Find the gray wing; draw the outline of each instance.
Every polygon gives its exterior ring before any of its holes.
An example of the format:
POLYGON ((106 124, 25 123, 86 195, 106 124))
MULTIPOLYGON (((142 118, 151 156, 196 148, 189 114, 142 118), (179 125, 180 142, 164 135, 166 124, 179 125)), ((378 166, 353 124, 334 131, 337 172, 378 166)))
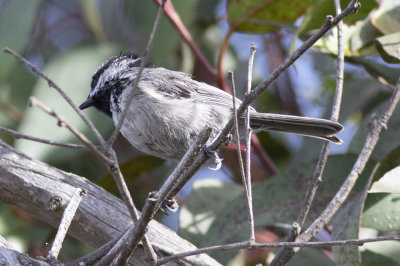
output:
MULTIPOLYGON (((193 80, 190 75, 182 72, 174 71, 162 68, 155 68, 146 70, 154 77, 151 82, 156 82, 157 92, 168 98, 179 99, 187 99, 199 103, 211 105, 216 105, 232 109, 233 104, 232 100, 232 96, 228 93, 205 83, 193 80)), ((237 99, 236 104, 237 108, 241 103, 241 101, 237 99)))

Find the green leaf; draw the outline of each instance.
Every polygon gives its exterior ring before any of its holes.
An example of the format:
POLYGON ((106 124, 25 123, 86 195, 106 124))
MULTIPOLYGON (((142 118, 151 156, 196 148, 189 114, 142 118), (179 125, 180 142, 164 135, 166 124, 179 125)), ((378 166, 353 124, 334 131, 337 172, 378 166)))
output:
POLYGON ((382 58, 388 63, 399 63, 400 61, 400 32, 399 32, 383 36, 377 39, 376 42, 377 44, 377 48, 382 58))
MULTIPOLYGON (((42 3, 39 1, 11 0, 13 1, 3 1, 1 5, 0 14, 0 46, 1 50, 7 46, 17 52, 22 52, 27 44, 30 30, 33 24, 34 17, 38 7, 42 3)), ((15 59, 2 51, 0 53, 0 83, 2 83, 4 79, 12 69, 16 63, 15 59)))
MULTIPOLYGON (((56 58, 46 66, 44 72, 72 98, 73 102, 78 105, 86 99, 89 92, 89 88, 91 77, 96 69, 108 58, 117 53, 115 49, 109 46, 90 46, 82 48, 74 49, 60 57, 56 58)), ((24 119, 21 124, 19 130, 22 133, 34 136, 58 141, 66 143, 77 143, 76 137, 64 127, 58 127, 55 119, 36 108, 30 108, 25 111, 24 119)), ((88 129, 77 115, 61 96, 42 79, 38 79, 32 95, 39 99, 66 119, 71 124, 84 133, 89 133, 88 129)), ((49 160, 52 162, 67 162, 76 156, 79 151, 67 149, 46 145, 24 140, 16 140, 16 148, 29 155, 39 160, 49 160)), ((104 115, 92 108, 94 110, 85 111, 102 133, 112 128, 112 121, 104 115)))
MULTIPOLYGON (((360 35, 360 31, 362 30, 361 26, 357 24, 348 26, 344 23, 343 30, 343 51, 345 56, 363 56, 375 54, 377 52, 375 48, 372 44, 368 45, 366 44, 371 41, 366 38, 366 43, 359 43, 360 49, 356 49, 351 46, 351 41, 354 36, 360 35)), ((332 29, 330 34, 324 36, 315 43, 313 47, 321 52, 330 54, 337 55, 338 43, 338 31, 336 27, 332 29)))
POLYGON ((364 211, 362 218, 362 227, 366 227, 375 229, 381 231, 396 230, 400 230, 400 194, 374 193, 368 194, 366 201, 364 211))
POLYGON ((377 266, 381 265, 388 266, 396 266, 400 265, 400 258, 399 254, 400 246, 400 241, 384 241, 378 242, 365 243, 362 248, 366 250, 362 252, 362 266, 377 266))
MULTIPOLYGON (((324 22, 328 14, 334 16, 335 14, 334 2, 330 0, 322 0, 324 1, 319 1, 314 5, 310 11, 305 14, 300 26, 300 33, 320 28, 324 22)), ((367 16, 373 8, 377 7, 377 2, 374 0, 369 0, 367 1, 362 1, 361 7, 356 14, 354 14, 345 18, 344 21, 354 21, 359 20, 367 16)), ((342 9, 348 5, 349 1, 347 0, 340 0, 342 9)))
POLYGON ((372 22, 376 28, 380 30, 382 33, 387 34, 398 32, 400 28, 400 2, 397 0, 393 0, 389 1, 380 1, 380 5, 378 10, 372 14, 372 22))
POLYGON ((399 180, 400 172, 399 174, 400 167, 399 169, 400 161, 400 146, 399 146, 388 153, 385 157, 379 164, 374 176, 373 181, 375 181, 370 188, 369 193, 377 192, 388 193, 400 193, 400 187, 399 180))
POLYGON ((361 49, 366 47, 369 45, 373 44, 374 40, 378 37, 382 35, 381 34, 373 25, 370 18, 369 17, 361 21, 357 21, 354 26, 355 29, 354 32, 350 38, 350 49, 352 52, 361 51, 361 49))
POLYGON ((400 166, 399 166, 389 171, 389 172, 383 175, 381 179, 372 184, 371 188, 369 192, 372 193, 377 193, 375 192, 382 193, 400 193, 400 166))
MULTIPOLYGON (((346 203, 344 207, 336 214, 332 222, 333 227, 332 234, 332 240, 357 239, 359 235, 360 221, 361 214, 363 203, 365 199, 364 194, 366 193, 362 192, 356 196, 346 203)), ((361 265, 361 258, 358 246, 350 245, 345 245, 341 246, 335 246, 331 248, 334 254, 337 265, 355 265, 361 265)))
POLYGON ((267 25, 269 21, 271 24, 279 23, 284 23, 286 24, 293 23, 303 14, 304 14, 311 5, 317 1, 315 0, 272 0, 268 1, 260 0, 230 0, 227 4, 228 21, 231 28, 238 32, 251 33, 264 33, 277 31, 280 27, 267 25), (266 23, 258 23, 253 21, 256 20, 260 20, 266 23), (243 21, 246 17, 248 21, 243 21))

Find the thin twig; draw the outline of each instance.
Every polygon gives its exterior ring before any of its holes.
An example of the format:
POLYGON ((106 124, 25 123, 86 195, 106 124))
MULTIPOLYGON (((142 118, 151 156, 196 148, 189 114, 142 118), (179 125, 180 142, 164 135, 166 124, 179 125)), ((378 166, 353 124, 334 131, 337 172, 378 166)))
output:
MULTIPOLYGON (((357 0, 352 0, 342 13, 334 18, 328 15, 326 20, 320 29, 298 48, 283 64, 278 67, 270 74, 268 78, 258 85, 250 94, 246 96, 239 108, 237 113, 238 113, 239 118, 250 104, 274 81, 275 81, 278 76, 290 66, 307 50, 320 38, 331 28, 337 24, 341 20, 345 17, 356 12, 359 9, 360 5, 357 0)), ((231 118, 224 128, 220 133, 218 138, 215 139, 211 145, 209 145, 209 149, 214 150, 218 149, 219 147, 224 141, 227 135, 232 129, 234 122, 234 118, 231 118)), ((190 168, 191 170, 197 169, 203 164, 208 157, 203 153, 199 153, 196 157, 194 162, 190 168)), ((163 259, 158 261, 165 261, 163 259)))
POLYGON ((64 126, 81 141, 96 155, 105 161, 111 163, 110 159, 108 158, 93 145, 90 140, 86 138, 86 136, 73 126, 65 119, 56 112, 50 108, 48 107, 42 102, 38 99, 32 96, 31 96, 29 101, 29 105, 32 106, 37 107, 51 116, 52 116, 58 120, 57 124, 59 125, 57 126, 64 126))
POLYGON ((307 247, 320 248, 336 246, 348 245, 352 245, 361 246, 366 243, 384 241, 396 240, 400 240, 400 235, 395 235, 393 236, 380 236, 375 238, 357 239, 340 240, 330 241, 306 242, 289 242, 267 243, 258 243, 240 242, 232 244, 220 245, 201 248, 192 251, 184 252, 159 259, 157 265, 161 265, 173 260, 176 260, 180 258, 196 255, 204 253, 211 253, 219 251, 235 250, 242 249, 270 248, 286 247, 307 247))
MULTIPOLYGON (((292 229, 285 241, 294 241, 300 233, 310 209, 319 185, 322 181, 322 177, 327 161, 330 149, 330 141, 325 141, 321 150, 316 168, 308 186, 306 194, 298 216, 296 220, 293 224, 292 229)), ((331 117, 330 117, 332 121, 338 121, 342 97, 343 87, 344 65, 344 57, 342 32, 343 30, 343 22, 341 21, 337 24, 338 36, 338 52, 337 57, 336 80, 336 88, 332 106, 331 117)), ((281 265, 280 261, 285 257, 289 256, 294 253, 294 250, 289 250, 289 248, 283 248, 278 251, 274 259, 271 263, 271 266, 277 265, 281 265)), ((336 9, 336 15, 341 14, 340 1, 334 0, 336 9)))
POLYGON ((200 133, 196 139, 191 145, 177 166, 164 183, 158 192, 157 198, 159 198, 157 204, 157 210, 164 201, 173 198, 181 189, 187 182, 190 178, 189 172, 197 155, 202 154, 203 156, 202 147, 207 143, 211 133, 211 128, 206 128, 200 133))
POLYGON ((76 149, 87 150, 87 146, 78 144, 68 144, 50 140, 39 138, 32 136, 26 135, 10 129, 0 126, 0 131, 8 134, 12 136, 13 138, 18 139, 24 139, 41 143, 47 144, 49 145, 62 147, 67 148, 76 149))
POLYGON ((336 213, 338 209, 348 196, 359 176, 365 167, 368 160, 378 141, 381 131, 387 128, 387 123, 400 99, 400 77, 398 82, 390 100, 389 100, 385 109, 380 117, 373 119, 364 145, 351 171, 341 187, 334 197, 322 213, 311 225, 304 233, 299 236, 301 242, 302 241, 311 239, 316 233, 320 231, 323 227, 332 217, 336 213))
MULTIPOLYGON (((101 151, 94 146, 86 137, 73 127, 64 119, 63 119, 53 111, 46 107, 41 109, 45 111, 47 110, 49 114, 57 118, 60 126, 64 125, 86 145, 89 149, 92 152, 102 160, 113 177, 124 201, 134 221, 138 220, 138 213, 125 183, 122 175, 118 166, 117 159, 115 152, 111 149, 111 145, 105 145, 107 144, 90 121, 72 101, 50 78, 28 61, 10 49, 6 48, 4 51, 14 56, 29 66, 32 70, 48 82, 49 86, 57 90, 79 115, 93 132, 97 138, 101 145, 101 151)), ((145 235, 143 242, 145 249, 151 260, 155 261, 156 257, 155 253, 146 236, 145 235)), ((45 107, 42 103, 41 107, 45 107)), ((146 49, 147 52, 150 49, 146 49)))
MULTIPOLYGON (((131 255, 139 243, 146 232, 148 224, 154 216, 154 210, 156 206, 157 202, 157 198, 155 198, 149 195, 145 203, 142 214, 140 218, 134 228, 132 233, 133 237, 129 239, 126 243, 119 256, 119 257, 114 260, 112 265, 127 265, 128 260, 131 255)), ((154 264, 157 262, 155 260, 154 264)))
POLYGON ((110 247, 107 253, 101 258, 96 265, 99 266, 108 266, 112 264, 114 260, 120 256, 121 251, 129 240, 132 235, 133 230, 134 226, 132 225, 123 233, 117 241, 112 240, 113 243, 114 241, 114 245, 110 246, 110 247))
MULTIPOLYGON (((247 190, 246 188, 247 195, 246 195, 248 205, 249 217, 249 225, 250 233, 249 242, 255 242, 254 221, 254 217, 252 199, 252 195, 251 172, 251 141, 252 131, 250 127, 250 111, 248 106, 245 113, 246 142, 246 146, 245 167, 245 175, 247 190)), ((252 81, 254 58, 256 51, 256 47, 253 42, 251 45, 250 52, 248 67, 247 90, 247 94, 251 94, 252 81)))
MULTIPOLYGON (((100 265, 109 265, 114 257, 125 247, 130 239, 141 239, 144 232, 142 229, 147 227, 147 225, 156 213, 165 200, 174 195, 177 190, 175 188, 179 182, 186 182, 180 176, 187 168, 192 163, 194 156, 198 154, 207 141, 212 130, 208 128, 203 131, 191 145, 175 169, 170 175, 157 193, 153 194, 151 198, 156 200, 156 202, 151 204, 143 210, 143 212, 139 221, 135 223, 134 227, 128 229, 128 231, 115 243, 113 248, 107 253, 99 264, 100 265)), ((133 252, 135 243, 131 243, 131 252, 133 252)))
MULTIPOLYGON (((321 36, 341 19, 346 16, 342 12, 341 16, 335 18, 329 17, 321 29, 302 46, 287 60, 285 62, 281 67, 276 69, 270 76, 267 80, 262 83, 245 98, 245 100, 239 108, 238 115, 242 115, 245 110, 250 104, 262 91, 266 89, 269 84, 273 81, 296 60, 308 49, 311 47, 314 42, 318 40, 321 36)), ((180 179, 186 178, 192 176, 194 172, 198 170, 199 168, 208 158, 205 153, 201 152, 196 156, 192 165, 185 171, 180 179)), ((220 146, 232 128, 233 123, 232 119, 231 119, 219 136, 213 143, 210 147, 213 151, 220 146)), ((351 12, 347 9, 347 15, 355 11, 358 7, 352 7, 351 12)), ((142 63, 145 61, 143 59, 142 63)))
MULTIPOLYGON (((400 77, 399 79, 396 88, 391 97, 383 113, 379 118, 373 119, 363 147, 351 171, 337 193, 335 195, 321 214, 310 226, 304 233, 300 234, 296 241, 297 242, 302 242, 311 240, 331 219, 342 205, 349 195, 359 176, 362 172, 379 139, 380 132, 387 127, 387 123, 394 110, 395 107, 400 99, 400 77)), ((294 256, 295 250, 287 249, 285 253, 281 256, 277 262, 277 265, 283 265, 289 261, 294 256)))
MULTIPOLYGON (((66 266, 72 266, 89 265, 93 265, 97 263, 103 258, 104 258, 111 249, 116 246, 116 245, 119 241, 123 239, 124 235, 127 235, 128 230, 133 230, 133 226, 131 226, 114 238, 101 246, 101 247, 97 248, 92 252, 82 257, 69 262, 65 263, 66 266)), ((127 238, 123 240, 127 240, 129 238, 127 238)))
MULTIPOLYGON (((272 71, 268 78, 261 83, 248 95, 244 99, 242 103, 238 109, 238 116, 240 117, 251 103, 265 90, 269 87, 269 85, 277 79, 281 73, 287 69, 319 39, 330 29, 334 26, 341 20, 347 16, 354 13, 359 9, 360 5, 357 0, 352 0, 342 13, 334 18, 328 15, 325 21, 321 28, 298 48, 290 57, 286 59, 284 63, 272 71)), ((233 117, 221 132, 216 140, 210 146, 211 149, 215 149, 220 146, 223 142, 225 137, 231 130, 233 126, 233 117)))
POLYGON ((62 244, 67 233, 69 227, 75 215, 77 209, 83 197, 87 194, 87 190, 81 188, 77 188, 74 193, 68 205, 65 210, 56 235, 55 239, 49 252, 47 258, 52 258, 56 259, 57 258, 62 246, 62 244))
MULTIPOLYGON (((137 75, 129 95, 124 109, 117 124, 115 129, 110 137, 107 142, 107 146, 111 148, 117 137, 124 121, 126 117, 131 104, 138 86, 141 76, 147 62, 154 38, 156 32, 163 12, 166 0, 162 0, 162 2, 159 8, 147 45, 145 49, 137 75)), ((138 213, 134 205, 128 189, 118 166, 117 164, 112 167, 110 167, 110 171, 113 172, 114 181, 116 182, 119 189, 123 191, 122 196, 127 205, 134 222, 137 222, 138 218, 138 213)), ((144 236, 143 241, 146 251, 151 261, 155 262, 157 258, 155 253, 148 240, 146 236, 144 236)), ((116 156, 113 157, 116 159, 116 156)))
MULTIPOLYGON (((235 85, 233 72, 229 71, 228 75, 228 79, 231 83, 232 98, 233 104, 234 129, 235 138, 237 142, 237 152, 239 165, 240 173, 242 180, 243 185, 245 189, 246 194, 246 198, 248 205, 249 229, 250 234, 249 241, 253 243, 255 239, 254 236, 254 223, 251 196, 249 199, 249 187, 251 190, 251 181, 249 181, 245 172, 244 160, 243 160, 242 156, 240 139, 239 126, 237 114, 236 101, 236 89, 235 85)), ((248 144, 247 140, 250 137, 246 135, 246 156, 251 147, 247 145, 248 144)), ((246 123, 246 127, 249 131, 248 124, 249 123, 246 123)), ((246 163, 250 163, 247 160, 246 163)), ((246 169, 247 172, 247 166, 246 169)))
POLYGON ((228 79, 231 83, 232 98, 233 106, 234 127, 233 128, 236 140, 237 140, 237 153, 239 165, 240 173, 242 180, 244 186, 247 194, 247 187, 245 173, 244 166, 244 162, 242 157, 240 141, 239 125, 238 121, 236 103, 236 89, 234 79, 234 75, 232 71, 228 71, 228 79))
MULTIPOLYGON (((128 210, 133 221, 136 224, 139 219, 139 213, 134 203, 130 193, 123 176, 120 168, 117 162, 117 158, 114 150, 110 146, 109 152, 108 150, 109 155, 115 163, 109 164, 108 169, 113 178, 114 182, 115 182, 128 210)), ((142 240, 146 252, 149 257, 150 261, 154 262, 158 259, 153 249, 149 240, 145 234, 142 240)))
MULTIPOLYGON (((338 38, 338 52, 337 56, 336 75, 336 87, 333 104, 331 116, 331 121, 338 121, 341 103, 343 90, 344 72, 344 59, 343 36, 343 21, 341 21, 337 24, 338 38)), ((334 0, 336 12, 337 15, 341 13, 340 0, 334 0)))
POLYGON ((115 129, 110 137, 107 142, 108 146, 112 146, 116 139, 128 112, 138 86, 139 82, 148 59, 154 38, 156 32, 163 12, 166 0, 162 0, 162 2, 158 10, 157 16, 154 23, 148 42, 141 60, 141 63, 135 80, 133 86, 132 84, 132 89, 129 94, 125 107, 115 128, 115 129))
POLYGON ((4 48, 4 50, 3 51, 15 57, 26 65, 30 67, 32 71, 39 75, 42 78, 47 81, 49 87, 54 88, 66 101, 74 110, 81 118, 84 122, 94 134, 96 138, 101 145, 104 145, 105 142, 103 138, 99 132, 93 124, 81 110, 73 103, 72 99, 43 72, 40 70, 30 62, 12 50, 8 48, 4 48))

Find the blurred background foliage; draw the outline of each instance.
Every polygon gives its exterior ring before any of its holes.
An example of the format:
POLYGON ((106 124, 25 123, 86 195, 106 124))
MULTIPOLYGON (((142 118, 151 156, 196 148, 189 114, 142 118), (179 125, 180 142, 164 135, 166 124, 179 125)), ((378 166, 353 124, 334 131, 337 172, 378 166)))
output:
MULTIPOLYGON (((106 59, 121 52, 132 51, 138 54, 143 52, 157 12, 156 1, 123 0, 109 1, 69 0, 0 0, 0 48, 8 47, 23 55, 40 68, 78 104, 86 98, 92 74, 106 59)), ((219 58, 223 52, 222 71, 234 70, 239 97, 243 97, 247 74, 247 63, 250 44, 255 43, 257 47, 253 84, 257 85, 297 47, 321 25, 328 14, 334 14, 333 0, 241 0, 220 1, 206 0, 173 0, 172 5, 210 65, 216 70, 219 58)), ((360 12, 345 19, 344 41, 346 60, 344 91, 340 120, 346 128, 339 136, 346 142, 340 146, 333 145, 324 178, 309 217, 308 223, 320 213, 344 180, 363 145, 371 117, 378 112, 390 95, 400 73, 399 63, 400 57, 400 0, 385 1, 362 0, 360 12)), ((311 176, 322 145, 321 141, 283 134, 264 133, 257 135, 262 146, 280 171, 275 177, 265 169, 263 160, 253 154, 252 172, 255 183, 254 201, 258 241, 276 241, 283 238, 298 212, 308 180, 311 176)), ((245 239, 247 234, 245 204, 234 147, 221 150, 224 161, 224 167, 218 173, 203 167, 183 190, 178 198, 182 207, 180 213, 157 217, 190 241, 199 246, 228 243, 245 239)), ((400 158, 400 108, 397 108, 350 198, 329 226, 317 236, 317 240, 357 238, 395 233, 400 231, 400 187, 398 183, 400 158), (365 198, 363 194, 376 164, 380 166, 373 176, 373 182, 382 182, 365 198), (346 230, 343 229, 342 221, 346 221, 346 230)), ((328 118, 335 86, 335 55, 337 51, 337 32, 334 28, 273 84, 253 105, 260 111, 312 116, 328 118)), ((9 55, 0 52, 0 125, 26 134, 67 143, 77 143, 76 139, 64 128, 57 127, 55 120, 35 109, 27 107, 28 97, 34 95, 64 116, 75 126, 90 137, 88 130, 60 96, 44 82, 9 55)), ((1 139, 34 158, 85 177, 102 186, 112 193, 117 194, 115 185, 95 158, 82 151, 64 149, 12 138, 8 135, 0 132, 1 139)), ((161 21, 151 52, 150 61, 159 66, 192 73, 194 78, 217 85, 222 82, 209 73, 188 44, 179 35, 182 27, 173 25, 165 16, 161 21)), ((297 254, 292 261, 292 265, 361 265, 379 265, 383 261, 388 265, 400 265, 399 243, 394 241, 338 249, 305 249, 297 254)), ((135 150, 120 136, 115 145, 129 187, 136 202, 141 206, 148 192, 157 189, 176 164, 141 154, 135 150)), ((55 231, 23 212, 0 204, 0 233, 23 251, 33 256, 42 255, 47 248, 46 241, 51 241, 55 231)), ((214 256, 224 264, 239 265, 269 261, 274 251, 265 249, 261 251, 241 252, 225 252, 214 256)), ((63 259, 67 260, 84 254, 91 248, 70 238, 63 251, 63 259)), ((113 129, 112 120, 94 110, 87 113, 106 138, 113 129)), ((350 1, 341 0, 342 8, 350 1)))

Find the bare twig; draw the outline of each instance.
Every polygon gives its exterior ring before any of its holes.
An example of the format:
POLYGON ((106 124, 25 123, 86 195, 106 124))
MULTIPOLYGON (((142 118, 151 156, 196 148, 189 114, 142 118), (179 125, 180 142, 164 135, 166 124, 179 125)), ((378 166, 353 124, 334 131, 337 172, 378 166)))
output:
POLYGON ((141 61, 140 67, 139 67, 137 75, 131 90, 127 99, 125 107, 115 128, 115 129, 110 137, 107 142, 108 146, 112 146, 116 139, 118 135, 124 121, 133 99, 134 95, 136 91, 143 71, 147 62, 154 38, 156 32, 162 15, 163 13, 164 7, 166 0, 162 0, 162 2, 158 10, 157 16, 155 21, 153 25, 153 28, 143 55, 141 61))
POLYGON ((58 120, 57 124, 59 125, 57 126, 64 126, 89 148, 92 152, 106 162, 111 163, 110 159, 108 158, 93 145, 90 140, 86 138, 86 136, 73 126, 65 119, 56 112, 48 107, 42 102, 38 99, 32 96, 31 96, 29 101, 29 105, 32 106, 37 107, 51 116, 52 116, 58 120))
MULTIPOLYGON (((258 85, 251 93, 247 95, 238 109, 237 113, 239 118, 252 102, 274 81, 275 81, 278 76, 290 66, 307 50, 320 38, 331 28, 337 24, 341 20, 345 17, 356 12, 359 9, 360 5, 357 0, 352 0, 342 13, 334 18, 328 15, 326 20, 320 29, 297 49, 282 65, 277 68, 270 74, 268 78, 258 85)), ((224 141, 227 135, 231 131, 234 124, 234 119, 233 116, 220 133, 219 137, 215 139, 209 147, 212 150, 216 150, 224 141)), ((199 153, 196 157, 194 162, 191 167, 191 169, 197 169, 207 158, 204 153, 199 153)), ((163 259, 158 261, 164 261, 163 259)))
MULTIPOLYGON (((296 242, 302 242, 311 240, 331 219, 336 213, 348 196, 359 176, 362 172, 379 139, 380 132, 387 127, 387 123, 395 108, 400 98, 400 78, 396 86, 396 88, 383 113, 379 118, 373 119, 363 147, 351 171, 339 190, 318 218, 311 224, 309 228, 296 239, 296 242)), ((279 265, 283 265, 292 258, 295 253, 294 250, 287 250, 284 255, 282 255, 277 263, 279 265)))
POLYGON ((400 240, 400 235, 396 235, 392 236, 382 236, 374 238, 356 239, 341 240, 329 241, 307 242, 290 242, 268 243, 258 243, 240 242, 232 244, 220 245, 201 248, 192 251, 184 252, 179 254, 173 255, 159 259, 157 265, 161 265, 173 260, 184 257, 196 255, 204 253, 210 253, 220 251, 244 249, 267 248, 276 248, 285 246, 294 248, 295 247, 308 247, 319 248, 337 246, 348 245, 352 245, 361 246, 366 243, 383 241, 396 240, 400 240))
POLYGON ((0 132, 4 132, 10 135, 16 139, 24 139, 37 142, 46 144, 56 146, 67 148, 76 149, 86 150, 88 146, 77 144, 71 144, 58 142, 56 141, 48 140, 27 135, 18 132, 4 127, 0 126, 0 132))
POLYGON ((148 203, 146 209, 145 207, 139 221, 131 228, 115 243, 113 248, 106 255, 99 265, 109 265, 114 257, 126 247, 131 251, 132 253, 136 245, 136 239, 141 239, 148 224, 160 207, 164 201, 170 197, 174 196, 176 192, 180 190, 180 183, 186 183, 185 179, 179 177, 185 172, 192 162, 194 157, 198 154, 207 141, 212 130, 209 128, 204 130, 191 145, 175 169, 170 175, 157 193, 153 194, 149 198, 152 202, 148 203))
MULTIPOLYGON (((113 260, 113 265, 126 265, 129 258, 143 237, 147 230, 147 226, 150 221, 153 217, 157 202, 157 198, 152 197, 151 193, 146 200, 143 210, 142 214, 140 218, 134 228, 132 233, 133 237, 128 240, 118 258, 115 259, 115 264, 113 260)), ((157 262, 155 260, 154 264, 157 262)))
MULTIPOLYGON (((113 243, 112 245, 106 244, 101 248, 105 247, 104 248, 102 254, 104 254, 101 259, 101 260, 98 261, 97 266, 107 266, 112 264, 115 258, 116 260, 120 255, 121 251, 132 236, 132 233, 134 229, 134 226, 132 225, 123 233, 109 242, 113 243)), ((93 255, 92 260, 98 258, 100 254, 95 254, 95 251, 93 255)), ((82 261, 80 260, 80 262, 84 262, 82 261)))
POLYGON ((205 153, 201 150, 207 142, 210 136, 211 132, 211 128, 206 128, 200 133, 195 141, 191 145, 177 166, 164 183, 158 192, 157 198, 159 198, 157 204, 157 210, 164 201, 173 198, 181 189, 187 182, 191 177, 190 173, 192 170, 192 176, 195 172, 192 168, 193 163, 195 159, 199 154, 204 155, 205 153))
MULTIPOLYGON (((249 187, 251 190, 251 181, 247 180, 250 175, 246 175, 248 169, 246 164, 246 173, 245 170, 244 161, 242 157, 240 138, 239 127, 236 104, 236 91, 233 73, 232 71, 229 71, 228 78, 231 82, 231 86, 233 106, 234 128, 234 132, 237 143, 237 152, 239 165, 240 173, 242 180, 243 185, 245 189, 246 194, 246 198, 248 205, 249 226, 250 238, 249 236, 250 242, 254 242, 254 223, 251 198, 249 198, 249 187)), ((248 154, 250 154, 250 146, 247 140, 252 137, 246 135, 246 159, 248 154)), ((246 120, 246 129, 249 131, 248 124, 246 120)), ((246 163, 250 163, 250 161, 246 161, 246 163)))
POLYGON ((42 78, 48 82, 48 86, 53 88, 59 93, 81 118, 86 124, 93 133, 100 144, 103 145, 105 142, 103 138, 99 132, 93 124, 81 110, 76 106, 68 95, 58 86, 43 72, 40 70, 30 62, 12 50, 6 47, 3 51, 15 57, 26 65, 31 68, 31 70, 37 74, 42 78))
POLYGON ((94 265, 107 255, 107 254, 116 244, 124 235, 127 231, 125 229, 125 231, 100 247, 96 249, 92 252, 86 255, 85 256, 69 262, 65 263, 66 266, 70 266, 89 265, 94 265))
MULTIPOLYGON (((139 219, 139 213, 135 205, 131 196, 128 188, 124 180, 124 178, 117 162, 117 158, 114 150, 110 148, 108 152, 114 162, 114 163, 108 165, 108 169, 110 173, 113 177, 113 179, 116 184, 127 207, 131 217, 135 224, 139 219)), ((142 239, 145 250, 151 261, 156 261, 156 255, 146 235, 142 239)))
POLYGON ((245 174, 244 166, 244 162, 242 157, 240 141, 239 125, 238 121, 236 103, 236 89, 234 79, 234 75, 232 71, 229 71, 228 75, 228 79, 231 83, 232 98, 233 106, 233 110, 234 126, 233 128, 236 140, 237 140, 237 153, 239 164, 240 173, 241 175, 243 184, 245 188, 247 195, 247 188, 245 174))
POLYGON ((316 233, 320 231, 323 227, 333 216, 344 201, 347 198, 357 179, 364 168, 379 138, 379 136, 382 130, 387 128, 387 123, 400 99, 400 77, 398 82, 390 100, 389 100, 385 109, 380 117, 373 119, 363 148, 354 165, 351 171, 341 187, 334 197, 322 213, 319 218, 317 218, 305 232, 299 236, 301 242, 302 241, 311 239, 316 233))
MULTIPOLYGON (((250 233, 249 242, 255 242, 254 223, 254 219, 252 199, 252 195, 251 172, 251 141, 252 131, 250 127, 250 111, 248 106, 245 113, 246 142, 245 173, 246 184, 247 188, 246 190, 247 194, 246 196, 248 205, 249 217, 249 225, 250 233)), ((251 45, 250 52, 248 67, 248 75, 247 94, 251 94, 252 80, 254 58, 256 51, 256 47, 253 42, 251 45)))
MULTIPOLYGON (((344 60, 343 37, 343 21, 341 21, 337 24, 338 36, 338 52, 337 56, 336 75, 336 87, 333 104, 331 116, 331 121, 338 121, 341 103, 343 89, 344 73, 344 60)), ((337 15, 341 13, 340 0, 334 0, 336 12, 337 15)))
MULTIPOLYGON (((298 48, 290 57, 286 59, 284 63, 275 69, 273 71, 266 80, 261 83, 248 95, 244 99, 242 103, 238 109, 238 116, 240 117, 251 103, 265 90, 267 89, 270 84, 276 80, 278 76, 290 66, 306 51, 319 39, 330 29, 334 26, 341 20, 345 17, 356 12, 360 6, 359 2, 356 0, 352 0, 342 13, 334 18, 332 16, 328 16, 321 28, 298 48)), ((211 149, 215 149, 221 145, 225 137, 231 130, 233 126, 233 117, 221 132, 219 136, 213 143, 210 147, 211 149)))
MULTIPOLYGON (((157 16, 154 23, 149 39, 142 57, 140 66, 135 80, 131 90, 127 99, 125 107, 115 128, 107 143, 108 148, 110 149, 115 141, 118 135, 124 121, 126 117, 131 104, 138 86, 141 76, 147 62, 154 38, 156 32, 162 15, 163 13, 166 0, 162 0, 162 2, 158 10, 157 16)), ((138 212, 134 206, 133 201, 130 195, 119 168, 117 164, 110 168, 110 170, 113 174, 114 179, 118 187, 124 191, 122 196, 124 200, 128 205, 128 208, 134 221, 137 222, 138 218, 138 212)), ((149 242, 146 236, 144 236, 143 241, 146 251, 148 254, 151 261, 156 262, 156 255, 149 242)), ((117 160, 116 156, 113 157, 117 160)), ((114 155, 116 153, 112 152, 114 155)))
MULTIPOLYGON (((330 141, 325 141, 321 150, 316 168, 310 181, 301 209, 297 218, 293 224, 292 229, 287 237, 286 241, 294 241, 300 233, 310 209, 319 185, 322 181, 322 177, 327 161, 330 148, 330 141)), ((333 101, 331 116, 331 121, 338 121, 343 88, 344 64, 343 37, 342 39, 343 23, 341 20, 337 25, 338 35, 338 52, 337 57, 336 80, 336 86, 335 95, 333 101)), ((284 248, 279 250, 271 264, 272 265, 279 265, 283 257, 287 257, 294 253, 294 250, 290 250, 290 248, 284 248)), ((335 0, 336 14, 337 15, 341 14, 340 1, 335 0)))
POLYGON ((62 246, 65 237, 69 227, 75 215, 77 209, 83 197, 84 196, 85 196, 87 192, 86 190, 81 188, 77 188, 74 193, 68 205, 65 210, 57 232, 56 236, 47 258, 57 258, 62 246))

